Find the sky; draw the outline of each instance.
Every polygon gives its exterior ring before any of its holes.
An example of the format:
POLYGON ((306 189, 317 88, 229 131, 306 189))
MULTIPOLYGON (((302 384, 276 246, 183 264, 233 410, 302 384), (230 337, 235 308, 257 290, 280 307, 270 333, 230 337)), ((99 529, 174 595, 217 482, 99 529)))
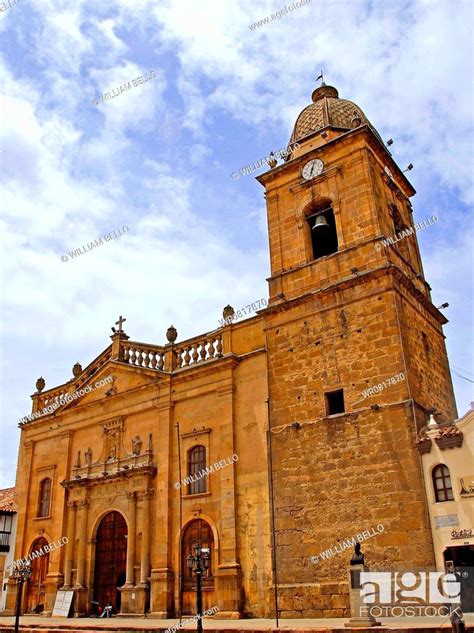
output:
POLYGON ((287 145, 298 113, 309 104, 321 67, 327 84, 337 87, 340 97, 356 101, 384 139, 394 138, 390 151, 401 168, 414 163, 408 176, 418 193, 412 199, 415 222, 436 214, 438 222, 418 233, 425 275, 431 285, 434 304, 450 303, 444 312, 450 322, 444 327, 459 415, 465 414, 474 398, 473 331, 473 135, 472 32, 474 5, 470 0, 312 1, 271 18, 284 8, 283 0, 34 0, 8 0, 0 6, 0 131, 1 345, 0 400, 1 406, 0 487, 14 485, 19 436, 18 419, 29 413, 36 380, 43 375, 48 389, 68 381, 75 361, 87 366, 110 342, 111 329, 120 314, 127 318, 124 328, 131 339, 164 345, 166 329, 172 322, 178 331, 178 341, 215 329, 228 302, 237 309, 268 296, 269 261, 264 190, 254 177, 265 169, 235 179, 230 174, 287 145), (104 243, 88 251, 85 245, 101 237, 104 243))

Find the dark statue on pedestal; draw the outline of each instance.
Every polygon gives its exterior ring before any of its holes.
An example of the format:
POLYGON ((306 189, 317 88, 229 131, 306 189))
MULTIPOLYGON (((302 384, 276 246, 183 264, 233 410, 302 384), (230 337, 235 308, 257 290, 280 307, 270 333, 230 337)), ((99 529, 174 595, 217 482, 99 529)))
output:
POLYGON ((364 555, 361 551, 361 547, 360 543, 356 543, 354 546, 354 553, 351 559, 350 564, 351 565, 364 565, 364 555))

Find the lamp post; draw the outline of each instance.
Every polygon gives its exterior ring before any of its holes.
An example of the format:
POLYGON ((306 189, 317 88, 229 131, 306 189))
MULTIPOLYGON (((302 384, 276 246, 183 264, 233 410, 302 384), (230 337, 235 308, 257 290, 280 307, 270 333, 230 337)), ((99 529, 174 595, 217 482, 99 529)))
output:
POLYGON ((191 573, 194 571, 197 581, 197 597, 196 601, 197 619, 197 633, 202 633, 203 630, 202 625, 202 577, 203 571, 209 569, 210 557, 210 548, 204 548, 199 544, 194 544, 195 557, 190 553, 187 558, 187 566, 191 573))
POLYGON ((23 561, 19 561, 21 562, 16 564, 14 569, 11 574, 11 578, 17 581, 17 597, 16 604, 15 625, 14 632, 18 633, 19 629, 19 620, 21 609, 22 594, 23 586, 24 582, 30 578, 32 572, 31 567, 29 562, 25 563, 23 561))

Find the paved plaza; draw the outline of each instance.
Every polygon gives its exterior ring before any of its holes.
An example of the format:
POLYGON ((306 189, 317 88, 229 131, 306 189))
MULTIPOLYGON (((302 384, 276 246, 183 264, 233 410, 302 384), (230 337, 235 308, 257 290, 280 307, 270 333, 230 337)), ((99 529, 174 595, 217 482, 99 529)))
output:
MULTIPOLYGON (((119 631, 123 633, 140 633, 144 631, 164 631, 180 621, 176 619, 135 618, 113 618, 109 619, 83 618, 48 618, 37 616, 22 616, 20 623, 20 629, 26 632, 57 631, 61 630, 85 633, 104 630, 111 631, 119 631)), ((203 623, 204 632, 212 633, 216 632, 223 633, 227 631, 233 633, 237 631, 275 632, 280 630, 287 631, 296 630, 300 633, 321 632, 341 633, 349 630, 344 625, 348 620, 343 618, 325 619, 280 619, 278 629, 274 619, 252 619, 230 620, 205 619, 203 623)), ((413 631, 417 633, 445 631, 451 631, 451 627, 448 619, 439 617, 405 617, 403 618, 380 618, 382 626, 369 629, 352 629, 359 631, 390 631, 391 633, 413 631)), ((1 617, 0 622, 0 631, 9 631, 13 630, 14 619, 10 617, 1 617)), ((474 631, 474 614, 465 614, 466 627, 467 631, 474 631)), ((197 624, 193 623, 180 627, 187 631, 195 630, 197 624)))

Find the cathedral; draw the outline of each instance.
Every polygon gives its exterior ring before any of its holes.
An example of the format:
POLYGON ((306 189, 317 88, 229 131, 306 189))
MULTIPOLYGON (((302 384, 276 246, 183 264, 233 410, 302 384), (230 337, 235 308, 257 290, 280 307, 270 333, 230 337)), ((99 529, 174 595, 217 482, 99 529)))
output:
MULTIPOLYGON (((419 252, 410 202, 414 189, 359 106, 340 97, 336 89, 323 83, 297 118, 290 141, 291 151, 280 164, 271 156, 268 170, 256 178, 265 191, 271 268, 268 305, 248 319, 235 321, 233 307, 225 307, 220 328, 181 342, 172 325, 161 344, 138 342, 128 336, 134 325, 120 316, 107 347, 85 368, 76 362, 70 379, 51 390, 38 378, 30 419, 22 420, 16 489, 19 503, 15 558, 32 557, 32 574, 23 591, 23 611, 51 614, 58 590, 74 591, 71 614, 88 615, 94 603, 110 603, 117 614, 163 618, 195 613, 196 579, 186 562, 196 543, 209 551, 208 567, 203 576, 203 609, 213 610, 219 618, 271 617, 277 608, 282 617, 343 617, 349 614, 347 568, 351 553, 343 544, 364 533, 363 550, 372 570, 435 569, 433 544, 417 439, 433 411, 440 425, 457 417, 442 326, 447 320, 432 303, 419 252)), ((16 584, 9 580, 6 610, 14 611, 16 584)))

